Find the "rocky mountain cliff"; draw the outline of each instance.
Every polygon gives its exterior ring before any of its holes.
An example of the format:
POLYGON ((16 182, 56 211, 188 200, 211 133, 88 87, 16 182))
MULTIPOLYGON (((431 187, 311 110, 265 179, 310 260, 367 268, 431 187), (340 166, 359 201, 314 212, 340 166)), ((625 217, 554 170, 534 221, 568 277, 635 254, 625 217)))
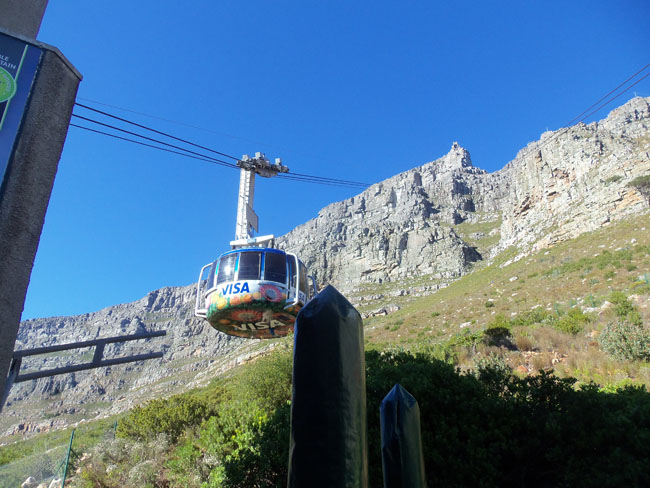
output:
MULTIPOLYGON (((611 221, 648 210, 648 203, 630 183, 636 177, 650 174, 650 98, 636 98, 611 112, 603 121, 543 134, 540 140, 531 143, 501 170, 491 174, 473 166, 469 152, 455 143, 447 155, 373 185, 355 197, 324 207, 317 217, 277 239, 278 246, 298 253, 321 283, 331 283, 343 291, 357 290, 365 283, 402 282, 407 294, 414 278, 433 284, 422 288, 429 293, 471 270, 474 263, 489 260, 503 250, 514 246, 521 257, 531 251, 603 226, 611 221)), ((100 369, 14 385, 0 422, 0 434, 32 432, 127 409, 143 400, 200 385, 229 367, 268 347, 268 343, 238 339, 215 332, 206 323, 193 317, 193 286, 155 290, 139 301, 78 316, 29 320, 22 323, 16 348, 21 349, 133 333, 145 330, 168 330, 167 337, 107 347, 106 357, 164 350, 164 359, 100 369)), ((52 355, 29 362, 23 371, 62 365, 76 359, 68 356, 52 355)), ((80 354, 90 360, 92 349, 80 354)))
POLYGON ((612 111, 606 119, 586 125, 579 124, 566 130, 544 133, 540 139, 521 150, 515 159, 498 172, 511 182, 510 189, 501 207, 503 222, 498 250, 511 246, 541 248, 561 240, 566 240, 626 216, 647 210, 647 203, 639 191, 628 185, 634 178, 650 174, 650 98, 635 98, 624 105, 612 111))
POLYGON ((650 173, 650 99, 636 98, 611 112, 603 121, 542 134, 541 140, 531 143, 500 171, 489 173, 474 167, 468 151, 454 143, 449 153, 441 158, 375 184, 356 197, 324 207, 316 218, 298 227, 278 240, 279 246, 297 252, 316 274, 319 281, 332 283, 342 289, 350 288, 360 281, 378 282, 422 275, 449 279, 463 274, 473 262, 487 257, 459 236, 455 227, 462 223, 493 222, 498 225, 500 237, 495 247, 483 250, 492 255, 510 246, 518 246, 524 253, 595 229, 608 222, 646 209, 647 205, 639 192, 627 185, 633 178, 650 173))

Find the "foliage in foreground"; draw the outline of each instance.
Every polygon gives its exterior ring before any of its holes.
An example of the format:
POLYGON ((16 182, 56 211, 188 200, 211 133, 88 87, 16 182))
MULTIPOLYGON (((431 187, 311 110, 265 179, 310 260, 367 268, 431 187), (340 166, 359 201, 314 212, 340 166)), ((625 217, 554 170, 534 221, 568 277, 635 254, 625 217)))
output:
MULTIPOLYGON (((473 374, 462 374, 452 366, 429 355, 369 351, 366 358, 370 486, 382 486, 380 450, 379 404, 395 383, 399 382, 418 399, 421 413, 423 446, 429 486, 647 486, 650 482, 650 460, 645 453, 650 441, 650 395, 643 388, 627 387, 615 393, 602 393, 594 384, 575 389, 575 380, 558 378, 547 372, 524 378, 515 377, 506 367, 484 364, 473 374)), ((291 353, 287 351, 271 355, 243 368, 240 374, 219 390, 219 395, 192 395, 195 400, 206 404, 197 411, 210 412, 202 421, 195 415, 176 442, 168 447, 157 436, 176 437, 176 429, 162 433, 144 419, 157 419, 162 408, 184 409, 187 404, 179 400, 164 407, 162 402, 153 402, 132 414, 140 419, 141 432, 120 431, 127 436, 121 449, 134 452, 110 469, 105 455, 96 454, 84 468, 85 486, 236 487, 278 487, 286 485, 290 415, 291 353), (156 458, 146 459, 147 448, 151 452, 157 445, 156 458)))

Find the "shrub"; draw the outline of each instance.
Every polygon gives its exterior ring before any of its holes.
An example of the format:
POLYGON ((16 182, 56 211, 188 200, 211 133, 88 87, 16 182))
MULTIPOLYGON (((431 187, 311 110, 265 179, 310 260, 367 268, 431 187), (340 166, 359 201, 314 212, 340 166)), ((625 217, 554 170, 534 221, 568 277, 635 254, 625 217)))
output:
POLYGON ((205 401, 186 395, 178 395, 167 399, 163 398, 153 400, 142 406, 137 406, 118 425, 117 436, 140 440, 148 440, 161 433, 169 436, 173 442, 181 435, 186 428, 199 425, 202 421, 210 417, 213 410, 205 401))
POLYGON ((483 338, 484 342, 488 345, 501 346, 512 346, 511 341, 510 343, 511 332, 508 327, 496 326, 490 326, 485 330, 483 334, 483 338))
POLYGON ((292 350, 287 349, 283 350, 276 350, 271 354, 259 358, 243 367, 229 384, 230 396, 236 400, 255 403, 265 410, 270 411, 284 404, 291 399, 291 389, 293 358, 292 350))
POLYGON ((530 326, 536 324, 542 324, 549 315, 547 311, 540 307, 538 307, 522 313, 511 319, 512 326, 530 326))
POLYGON ((605 180, 605 184, 609 184, 617 182, 621 180, 623 176, 619 175, 613 175, 605 180))
POLYGON ((563 332, 575 335, 583 331, 585 325, 593 320, 591 316, 582 312, 582 310, 578 308, 571 308, 565 315, 554 321, 553 326, 557 329, 563 332))
POLYGON ((486 309, 487 308, 493 308, 495 305, 493 301, 486 301, 484 305, 486 309))
POLYGON ((607 325, 599 336, 598 340, 603 350, 610 355, 619 360, 641 360, 646 361, 650 360, 650 332, 639 323, 622 320, 607 325))
POLYGON ((492 320, 488 324, 488 328, 511 328, 511 321, 507 318, 506 318, 504 314, 500 313, 494 316, 492 320))
POLYGON ((525 335, 517 335, 515 338, 515 345, 519 351, 533 351, 535 348, 531 339, 531 338, 525 335))
POLYGON ((467 328, 462 332, 451 338, 448 344, 453 347, 465 347, 475 353, 476 346, 483 340, 483 331, 472 332, 467 328))
POLYGON ((646 175, 637 177, 629 182, 628 186, 630 186, 637 189, 646 199, 650 204, 650 175, 646 175))
POLYGON ((80 485, 85 488, 97 487, 108 488, 118 488, 135 486, 142 487, 149 487, 160 486, 157 482, 162 471, 162 467, 165 454, 169 446, 167 436, 163 434, 144 442, 121 438, 110 440, 96 446, 90 453, 90 457, 83 462, 79 469, 80 479, 80 485))
POLYGON ((614 291, 609 295, 608 299, 614 306, 614 311, 617 316, 622 319, 626 319, 629 321, 639 324, 640 322, 640 317, 636 309, 623 292, 618 291, 614 291))
MULTIPOLYGON (((476 373, 464 375, 452 366, 428 355, 391 351, 367 351, 366 356, 366 378, 368 433, 369 486, 382 486, 379 404, 394 384, 399 383, 417 399, 420 409, 422 444, 426 472, 430 484, 454 487, 466 486, 501 487, 528 486, 648 486, 650 463, 647 453, 647 441, 650 437, 650 395, 641 389, 625 387, 612 394, 603 394, 592 384, 575 390, 575 379, 560 379, 545 371, 533 377, 519 378, 513 376, 503 358, 496 355, 476 360, 476 373)), ((290 404, 285 401, 290 364, 283 355, 274 353, 262 362, 246 365, 228 379, 226 391, 214 398, 211 418, 198 427, 186 430, 175 447, 167 450, 165 436, 146 442, 119 438, 92 455, 83 473, 84 487, 152 487, 217 488, 286 486, 290 419, 290 404), (274 396, 263 407, 261 395, 274 396), (259 372, 266 372, 271 379, 259 378, 259 372), (260 391, 250 391, 251 385, 257 385, 260 391)), ((466 332, 456 337, 458 343, 471 344, 485 334, 466 332)), ((557 336, 567 336, 547 328, 557 336)), ((530 331, 536 333, 544 327, 530 331)))

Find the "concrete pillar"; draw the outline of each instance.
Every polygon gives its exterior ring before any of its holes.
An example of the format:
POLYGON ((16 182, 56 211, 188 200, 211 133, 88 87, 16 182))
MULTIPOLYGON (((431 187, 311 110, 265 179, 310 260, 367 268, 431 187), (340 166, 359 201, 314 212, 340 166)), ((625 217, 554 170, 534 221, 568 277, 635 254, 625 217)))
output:
MULTIPOLYGON (((81 75, 67 59, 55 48, 24 37, 27 28, 36 33, 41 22, 39 17, 38 23, 25 21, 18 39, 41 50, 40 68, 34 82, 24 111, 15 116, 20 118, 13 144, 0 140, 5 147, 0 147, 0 154, 4 154, 2 164, 6 169, 0 190, 0 394, 4 392, 7 375, 14 348, 28 284, 59 160, 63 147, 81 75)), ((5 7, 14 12, 21 6, 35 7, 42 5, 41 16, 47 2, 30 0, 0 1, 1 23, 5 24, 5 7)), ((14 30, 0 29, 0 33, 16 38, 14 30)), ((52 277, 52 286, 56 286, 56 277, 52 277)), ((7 130, 7 123, 0 130, 7 130)))
POLYGON ((47 6, 48 0, 0 0, 0 29, 5 31, 32 39, 36 38, 40 27, 45 10, 47 6))

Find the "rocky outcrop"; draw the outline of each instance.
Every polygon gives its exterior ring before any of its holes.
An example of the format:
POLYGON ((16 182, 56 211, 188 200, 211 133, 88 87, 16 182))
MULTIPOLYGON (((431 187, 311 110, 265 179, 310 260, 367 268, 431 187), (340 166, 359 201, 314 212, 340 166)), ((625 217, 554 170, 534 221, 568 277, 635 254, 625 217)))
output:
POLYGON ((501 241, 496 251, 512 246, 527 249, 538 249, 598 228, 614 220, 647 210, 648 206, 640 192, 628 184, 636 177, 650 174, 650 98, 634 98, 626 104, 612 111, 606 119, 586 125, 579 124, 568 129, 543 134, 540 140, 530 144, 518 154, 501 172, 510 182, 507 198, 502 203, 503 222, 501 228, 501 241))
POLYGON ((610 221, 647 210, 647 199, 629 184, 635 177, 650 174, 650 99, 636 98, 612 112, 602 121, 543 134, 540 140, 530 144, 501 170, 490 174, 473 166, 469 152, 455 143, 448 154, 439 159, 375 184, 357 196, 325 207, 318 216, 278 239, 279 246, 297 252, 321 282, 330 282, 345 291, 361 282, 391 281, 411 276, 430 275, 434 278, 452 279, 466 272, 472 263, 483 258, 476 249, 459 237, 455 227, 466 221, 502 219, 499 243, 489 252, 492 256, 513 245, 526 253, 598 228, 610 221))
POLYGON ((358 196, 325 207, 318 216, 276 240, 278 246, 298 253, 320 282, 327 282, 346 290, 360 282, 378 282, 395 280, 415 275, 427 274, 437 278, 452 279, 466 272, 470 264, 482 258, 475 248, 463 241, 457 234, 453 226, 474 217, 479 213, 496 213, 508 190, 508 182, 497 175, 493 176, 473 166, 468 151, 454 143, 449 153, 441 158, 373 185, 358 196))

